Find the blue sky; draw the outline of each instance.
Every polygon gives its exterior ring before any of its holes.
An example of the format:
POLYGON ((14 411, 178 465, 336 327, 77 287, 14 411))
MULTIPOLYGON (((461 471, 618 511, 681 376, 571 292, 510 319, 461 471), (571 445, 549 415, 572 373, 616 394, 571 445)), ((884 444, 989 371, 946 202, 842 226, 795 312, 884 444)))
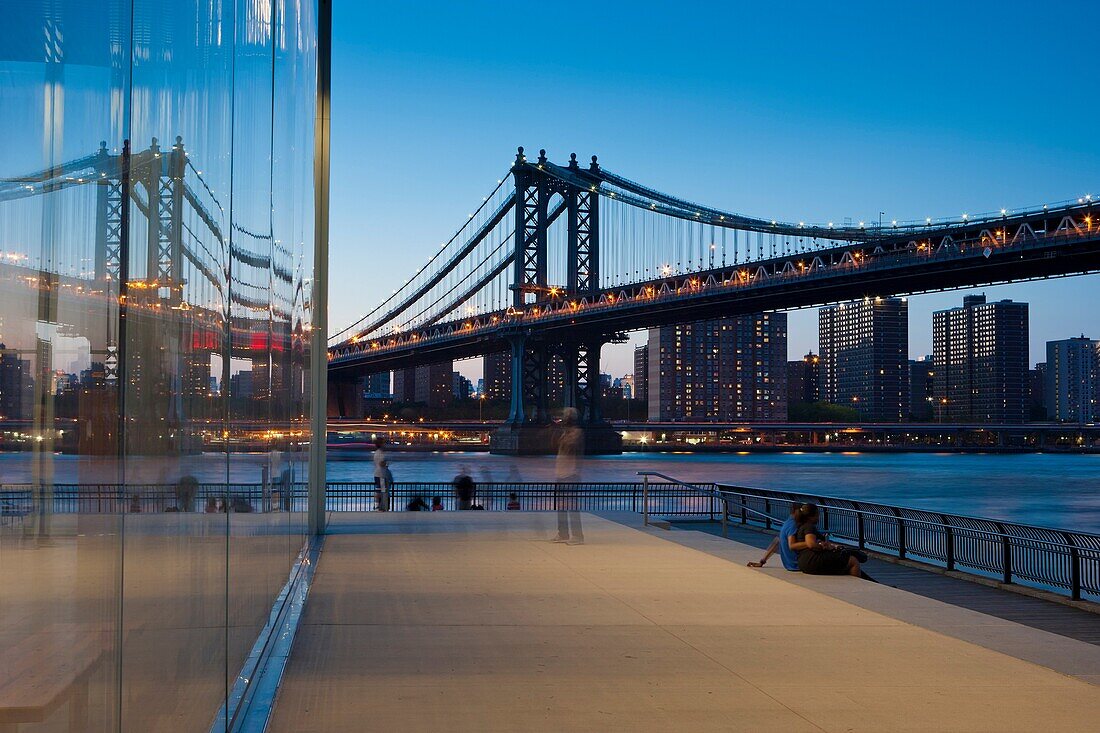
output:
MULTIPOLYGON (((1100 148, 1095 133, 1100 101, 1094 81, 1100 6, 1090 3, 995 3, 681 4, 641 2, 601 3, 334 3, 331 324, 334 330, 352 321, 408 277, 457 227, 507 170, 517 145, 546 149, 553 160, 599 155, 601 163, 621 174, 682 197, 761 217, 811 221, 915 218, 995 210, 1100 193, 1100 148)), ((1031 302, 1032 362, 1044 360, 1044 341, 1079 334, 1100 337, 1100 280, 1091 276, 986 289, 987 296, 1031 302)), ((931 311, 962 302, 959 292, 915 297, 910 302, 910 355, 931 351, 931 311)), ((816 311, 790 314, 791 357, 816 347, 816 311)), ((605 368, 617 376, 632 370, 626 346, 606 348, 605 368)))

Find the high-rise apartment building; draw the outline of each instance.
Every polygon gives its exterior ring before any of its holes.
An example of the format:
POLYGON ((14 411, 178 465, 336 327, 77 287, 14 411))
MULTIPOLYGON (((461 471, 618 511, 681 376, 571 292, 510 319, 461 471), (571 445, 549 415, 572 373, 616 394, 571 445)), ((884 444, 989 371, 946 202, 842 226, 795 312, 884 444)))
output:
POLYGON ((364 398, 369 399, 381 399, 391 397, 390 384, 390 372, 379 372, 381 373, 371 374, 364 378, 364 398))
POLYGON ((964 296, 963 306, 933 313, 934 403, 937 419, 948 422, 1020 423, 1026 420, 1029 412, 1028 357, 1028 304, 1009 300, 987 302, 984 295, 964 296))
POLYGON ((649 348, 648 344, 638 346, 634 348, 633 395, 633 399, 640 400, 648 400, 649 354, 649 348))
POLYGON ((1048 418, 1062 422, 1086 423, 1095 421, 1100 413, 1097 400, 1100 395, 1100 342, 1083 336, 1076 338, 1046 342, 1047 356, 1045 375, 1046 382, 1045 389, 1048 418))
POLYGON ((819 311, 820 397, 822 401, 854 408, 860 421, 893 422, 905 419, 909 410, 908 327, 908 302, 902 298, 868 298, 864 300, 823 308, 819 311))
POLYGON ((787 362, 788 394, 788 405, 800 403, 811 404, 819 401, 819 378, 820 360, 819 356, 809 352, 800 360, 787 362))
POLYGON ((910 401, 909 416, 911 420, 919 422, 928 422, 934 419, 934 363, 932 355, 927 355, 919 360, 913 360, 909 361, 910 391, 910 401))
POLYGON ((483 361, 484 385, 484 393, 487 400, 508 401, 511 397, 511 355, 507 350, 485 354, 483 361))
POLYGON ((451 405, 454 400, 453 370, 451 361, 396 370, 393 373, 393 396, 395 401, 405 403, 417 403, 430 407, 445 407, 451 405))
POLYGON ((653 421, 697 420, 727 422, 748 420, 755 421, 783 421, 787 415, 786 359, 787 339, 787 321, 785 313, 762 313, 651 329, 649 336, 649 370, 648 387, 649 419, 653 421))
POLYGON ((1046 394, 1046 378, 1047 366, 1045 362, 1035 363, 1035 368, 1029 371, 1030 409, 1030 418, 1034 420, 1038 419, 1043 420, 1049 417, 1046 394))
MULTIPOLYGON (((499 400, 507 402, 511 399, 511 356, 508 351, 489 353, 484 358, 484 378, 486 399, 499 400)), ((560 356, 555 354, 550 357, 546 378, 546 395, 547 405, 552 409, 561 407, 564 399, 566 378, 564 364, 560 356)))

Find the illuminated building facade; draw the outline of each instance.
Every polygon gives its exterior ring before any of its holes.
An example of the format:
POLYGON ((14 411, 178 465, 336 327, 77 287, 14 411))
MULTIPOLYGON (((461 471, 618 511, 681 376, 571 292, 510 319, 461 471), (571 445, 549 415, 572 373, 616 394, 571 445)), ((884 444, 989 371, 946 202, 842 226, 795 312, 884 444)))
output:
POLYGON ((897 422, 905 419, 909 410, 908 326, 908 302, 902 298, 870 298, 819 309, 820 397, 822 401, 854 408, 858 420, 873 422, 897 422))
POLYGON ((649 333, 649 378, 647 386, 650 421, 784 421, 787 416, 787 376, 786 372, 787 322, 785 313, 762 313, 651 329, 649 333))

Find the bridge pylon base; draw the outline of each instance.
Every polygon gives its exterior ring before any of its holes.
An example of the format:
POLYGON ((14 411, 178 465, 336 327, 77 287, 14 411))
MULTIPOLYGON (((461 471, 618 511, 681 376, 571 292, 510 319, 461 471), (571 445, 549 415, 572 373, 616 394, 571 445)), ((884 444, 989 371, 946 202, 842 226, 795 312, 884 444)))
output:
MULTIPOLYGON (((501 455, 556 455, 559 427, 549 424, 524 424, 520 425, 506 424, 499 428, 492 434, 490 442, 490 453, 501 455)), ((622 453, 622 438, 620 433, 607 424, 583 427, 585 455, 616 455, 622 453)))

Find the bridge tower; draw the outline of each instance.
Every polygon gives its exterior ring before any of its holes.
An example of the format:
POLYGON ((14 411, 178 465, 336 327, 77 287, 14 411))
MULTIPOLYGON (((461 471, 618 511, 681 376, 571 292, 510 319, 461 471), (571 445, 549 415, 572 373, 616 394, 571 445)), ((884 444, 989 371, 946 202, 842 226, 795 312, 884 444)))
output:
MULTIPOLYGON (((581 169, 572 153, 565 177, 549 175, 545 150, 540 150, 537 166, 528 165, 521 146, 511 173, 515 180, 515 253, 512 292, 516 310, 535 304, 559 305, 562 299, 595 299, 599 292, 599 181, 596 155, 587 171, 581 169), (563 291, 547 282, 548 228, 563 210, 567 218, 566 282, 563 291)), ((606 338, 598 334, 577 333, 537 335, 530 329, 519 326, 507 336, 511 352, 511 405, 507 421, 492 437, 492 452, 507 454, 534 454, 555 452, 547 394, 551 359, 557 354, 565 367, 565 407, 576 409, 586 442, 586 453, 621 453, 621 438, 603 419, 600 404, 600 351, 606 338)))

